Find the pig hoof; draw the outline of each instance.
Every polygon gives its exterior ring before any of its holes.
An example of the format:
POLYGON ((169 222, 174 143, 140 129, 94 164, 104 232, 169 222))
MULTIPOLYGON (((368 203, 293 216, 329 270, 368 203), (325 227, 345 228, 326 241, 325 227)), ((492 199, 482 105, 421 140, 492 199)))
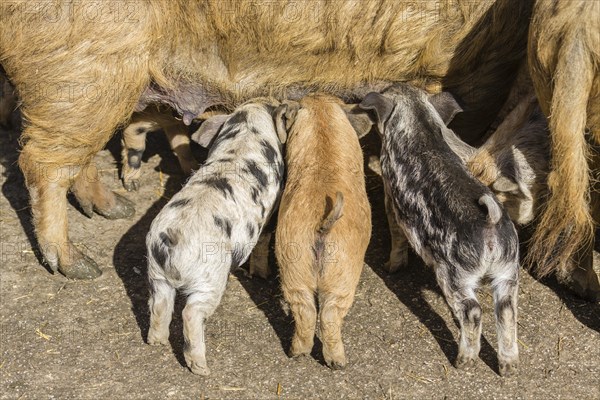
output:
POLYGON ((134 215, 135 211, 134 203, 122 196, 116 193, 113 193, 115 197, 115 204, 112 208, 105 210, 96 209, 96 212, 106 218, 111 220, 118 219, 128 218, 134 215))
POLYGON ((579 296, 591 302, 596 302, 600 301, 600 287, 599 278, 593 270, 585 270, 581 268, 577 268, 568 279, 565 280, 566 285, 579 296))
POLYGON ((195 362, 191 362, 188 366, 192 373, 197 374, 195 375, 207 376, 210 374, 210 370, 204 363, 204 365, 200 363, 195 362))
POLYGON ((600 301, 600 291, 587 288, 588 289, 584 289, 579 286, 571 285, 570 286, 571 290, 575 292, 578 296, 590 302, 595 303, 600 301))
POLYGON ((72 264, 68 265, 59 265, 58 269, 65 277, 69 279, 80 280, 89 280, 94 279, 100 276, 102 272, 98 267, 95 261, 86 255, 82 255, 79 259, 75 260, 72 264))
POLYGON ((123 185, 125 189, 129 192, 134 191, 138 191, 140 186, 140 184, 139 180, 135 179, 132 180, 124 181, 123 180, 123 185))
POLYGON ((148 338, 147 340, 149 345, 155 346, 159 346, 168 344, 168 335, 166 336, 161 336, 153 332, 149 332, 148 334, 148 338))
POLYGON ((455 367, 458 369, 466 369, 470 367, 474 364, 475 360, 473 357, 459 354, 457 358, 455 363, 455 367))
POLYGON ((306 353, 302 353, 294 355, 290 353, 289 356, 289 357, 293 359, 294 361, 299 362, 307 358, 308 356, 308 354, 306 353))
POLYGON ((499 372, 502 377, 508 377, 515 376, 517 373, 518 362, 516 361, 512 361, 514 362, 500 362, 499 365, 499 372))
POLYGON ((325 362, 327 363, 327 364, 329 368, 330 368, 333 370, 341 370, 345 369, 346 365, 346 361, 334 361, 330 360, 325 362))
POLYGON ((395 249, 390 252, 390 257, 388 261, 384 265, 384 269, 389 273, 393 273, 404 267, 408 265, 408 251, 406 250, 400 251, 395 249))
POLYGON ((91 202, 83 204, 80 201, 80 206, 83 213, 83 214, 89 218, 92 218, 94 214, 94 207, 92 203, 91 202))
POLYGON ((389 273, 393 273, 397 271, 400 267, 400 265, 396 263, 393 264, 389 259, 388 261, 384 263, 384 270, 389 273))
POLYGON ((257 270, 251 267, 250 270, 248 273, 249 277, 257 276, 267 281, 270 275, 270 272, 267 267, 267 269, 266 270, 262 269, 259 269, 257 270))

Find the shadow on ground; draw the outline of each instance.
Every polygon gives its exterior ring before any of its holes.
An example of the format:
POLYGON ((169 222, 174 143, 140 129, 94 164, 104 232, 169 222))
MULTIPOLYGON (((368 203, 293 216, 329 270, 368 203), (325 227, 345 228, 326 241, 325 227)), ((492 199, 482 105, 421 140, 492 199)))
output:
POLYGON ((38 249, 31 215, 28 192, 26 188, 24 176, 18 166, 18 158, 20 149, 19 140, 21 132, 21 128, 19 112, 13 113, 12 124, 10 128, 5 130, 0 129, 0 162, 2 169, 2 173, 6 179, 2 187, 2 193, 16 213, 38 262, 42 266, 50 273, 52 273, 51 269, 44 263, 41 253, 38 249))

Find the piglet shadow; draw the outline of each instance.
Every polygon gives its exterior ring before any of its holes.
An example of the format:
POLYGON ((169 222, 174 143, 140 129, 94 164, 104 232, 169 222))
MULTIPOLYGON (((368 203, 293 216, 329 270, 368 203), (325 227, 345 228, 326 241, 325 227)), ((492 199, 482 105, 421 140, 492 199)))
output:
MULTIPOLYGON (((409 259, 409 265, 395 273, 391 274, 384 270, 383 266, 389 255, 390 247, 390 236, 384 204, 384 192, 381 178, 367 167, 369 154, 379 154, 381 144, 378 135, 368 135, 361 140, 365 158, 365 170, 368 196, 371 204, 373 229, 372 238, 389 238, 385 240, 371 240, 366 254, 365 261, 397 297, 418 319, 429 331, 450 363, 453 364, 458 354, 458 343, 445 321, 430 305, 424 295, 424 291, 434 291, 438 296, 444 297, 437 285, 435 276, 432 269, 423 264, 419 257, 411 252, 409 259)), ((498 372, 498 364, 496 358, 496 351, 482 335, 480 358, 493 370, 498 372)), ((454 318, 454 323, 458 328, 458 323, 454 318)))
MULTIPOLYGON (((279 278, 277 274, 277 264, 272 250, 273 240, 271 241, 271 250, 269 254, 269 263, 272 267, 272 274, 267 281, 257 277, 248 277, 246 273, 239 269, 234 273, 246 292, 259 310, 263 312, 278 338, 282 349, 288 354, 294 329, 294 322, 291 313, 286 314, 282 306, 283 295, 281 290, 279 278)), ((247 268, 246 264, 243 268, 247 268)))
MULTIPOLYGON (((131 302, 131 307, 142 336, 145 341, 149 327, 149 311, 148 307, 149 289, 146 276, 147 272, 147 255, 145 243, 145 238, 152 222, 156 216, 169 200, 182 186, 186 178, 178 169, 178 163, 171 151, 168 143, 164 135, 149 134, 147 138, 147 154, 159 154, 161 158, 160 171, 178 171, 172 175, 163 174, 162 195, 158 196, 160 189, 160 182, 143 181, 142 185, 152 185, 156 189, 151 195, 157 199, 147 210, 144 214, 121 238, 115 248, 113 255, 113 263, 118 276, 123 282, 127 294, 131 302)), ((181 313, 185 304, 184 298, 177 296, 173 318, 170 328, 170 342, 173 353, 180 364, 186 366, 183 354, 183 337, 181 313)), ((108 148, 118 161, 120 158, 119 141, 116 139, 109 143, 108 148)), ((150 175, 149 166, 142 163, 142 177, 150 175)), ((194 154, 200 160, 205 159, 206 155, 203 151, 200 155, 194 154)), ((145 186, 136 195, 141 196, 145 186)))
MULTIPOLYGON (((286 314, 282 306, 282 302, 283 296, 281 290, 279 278, 275 273, 267 280, 256 277, 252 278, 247 277, 246 274, 240 271, 236 275, 241 284, 252 300, 256 305, 264 314, 273 328, 280 342, 282 348, 289 356, 289 352, 291 345, 291 341, 294 331, 294 322, 291 312, 286 314)), ((311 357, 322 365, 326 366, 325 360, 322 354, 322 343, 316 335, 313 348, 311 352, 311 357)), ((272 267, 277 265, 272 250, 270 251, 269 262, 272 267)))

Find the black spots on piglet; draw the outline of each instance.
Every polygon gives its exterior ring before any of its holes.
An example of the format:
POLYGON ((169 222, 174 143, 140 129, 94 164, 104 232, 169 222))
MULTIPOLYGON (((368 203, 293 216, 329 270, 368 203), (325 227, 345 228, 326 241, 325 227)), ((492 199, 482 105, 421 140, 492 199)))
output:
POLYGON ((241 264, 244 257, 244 253, 243 250, 240 245, 236 245, 232 250, 232 254, 231 255, 232 259, 232 263, 231 268, 232 270, 239 267, 241 264))
POLYGON ((249 238, 253 238, 255 234, 255 228, 253 224, 249 222, 248 222, 246 227, 249 238))
POLYGON ((175 246, 178 242, 178 235, 173 229, 169 228, 165 231, 167 232, 162 232, 159 234, 159 238, 160 238, 164 246, 171 248, 171 247, 175 246))
POLYGON ((497 318, 500 323, 504 323, 507 317, 515 317, 511 314, 513 313, 513 308, 512 304, 513 300, 511 296, 506 296, 497 301, 495 305, 496 313, 497 318))
POLYGON ((230 238, 231 236, 232 230, 232 226, 231 221, 227 220, 229 219, 224 218, 214 215, 213 218, 214 222, 217 227, 221 228, 224 233, 230 238))
POLYGON ((187 198, 189 199, 183 198, 185 199, 180 199, 170 202, 168 205, 169 208, 178 208, 183 207, 187 205, 191 202, 191 199, 187 198))
POLYGON ((205 184, 209 186, 222 192, 224 196, 228 195, 233 197, 233 189, 231 185, 227 179, 223 177, 212 177, 204 181, 204 185, 205 184))
POLYGON ((140 168, 142 159, 143 151, 145 150, 133 149, 128 149, 127 155, 127 159, 128 165, 132 168, 136 168, 134 169, 140 168))
POLYGON ((251 160, 246 162, 246 166, 243 171, 249 173, 254 177, 261 188, 265 188, 268 182, 268 177, 262 169, 258 165, 255 161, 251 160))
POLYGON ((261 218, 263 218, 264 219, 266 215, 266 208, 262 202, 260 203, 261 211, 261 218))
POLYGON ((165 269, 166 265, 165 264, 168 258, 169 254, 169 250, 177 244, 178 240, 178 235, 173 229, 169 228, 166 232, 160 232, 158 236, 159 236, 159 241, 155 241, 150 248, 151 256, 155 261, 161 268, 165 269))
POLYGON ((259 191, 257 188, 253 187, 251 189, 251 193, 252 199, 255 204, 258 204, 259 192, 259 191))
POLYGON ((477 300, 473 299, 466 299, 462 301, 465 320, 470 322, 478 327, 481 322, 482 309, 477 300))
POLYGON ((151 245, 150 252, 151 250, 151 255, 155 261, 160 267, 164 269, 165 267, 165 263, 168 256, 168 252, 167 249, 160 244, 156 242, 155 242, 151 245))
POLYGON ((263 139, 260 144, 261 144, 262 150, 261 150, 263 155, 269 164, 273 164, 275 161, 277 156, 277 152, 273 146, 265 140, 263 139))
POLYGON ((247 123, 248 113, 247 111, 243 110, 236 112, 228 119, 227 124, 228 125, 232 125, 243 124, 247 123))
POLYGON ((235 138, 240 132, 240 130, 235 127, 230 127, 232 128, 227 129, 219 135, 218 140, 219 143, 225 141, 235 138))

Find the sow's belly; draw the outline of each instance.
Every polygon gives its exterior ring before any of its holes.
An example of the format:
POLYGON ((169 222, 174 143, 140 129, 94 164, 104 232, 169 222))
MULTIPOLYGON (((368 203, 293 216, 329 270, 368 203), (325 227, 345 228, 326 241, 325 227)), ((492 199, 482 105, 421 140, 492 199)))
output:
MULTIPOLYGON (((238 18, 230 12, 221 17, 227 19, 221 24, 219 40, 196 46, 192 43, 174 43, 172 52, 163 59, 155 59, 156 69, 164 72, 169 88, 150 86, 142 97, 138 109, 149 103, 158 102, 169 104, 189 123, 210 106, 221 104, 231 108, 254 97, 269 95, 281 99, 297 99, 310 92, 323 91, 340 97, 348 102, 357 101, 370 91, 379 91, 394 82, 409 82, 430 91, 449 90, 463 100, 465 112, 454 121, 462 130, 481 131, 490 123, 505 100, 518 66, 524 60, 530 1, 516 3, 490 0, 459 7, 453 2, 453 12, 444 12, 426 7, 418 13, 398 6, 396 2, 389 3, 385 12, 363 9, 348 23, 348 13, 360 10, 334 9, 327 11, 333 23, 322 18, 277 22, 277 15, 259 15, 251 19, 238 18), (460 126, 461 119, 480 120, 479 124, 460 126), (373 11, 372 18, 362 14, 373 11)), ((428 6, 436 2, 423 2, 428 6)))

